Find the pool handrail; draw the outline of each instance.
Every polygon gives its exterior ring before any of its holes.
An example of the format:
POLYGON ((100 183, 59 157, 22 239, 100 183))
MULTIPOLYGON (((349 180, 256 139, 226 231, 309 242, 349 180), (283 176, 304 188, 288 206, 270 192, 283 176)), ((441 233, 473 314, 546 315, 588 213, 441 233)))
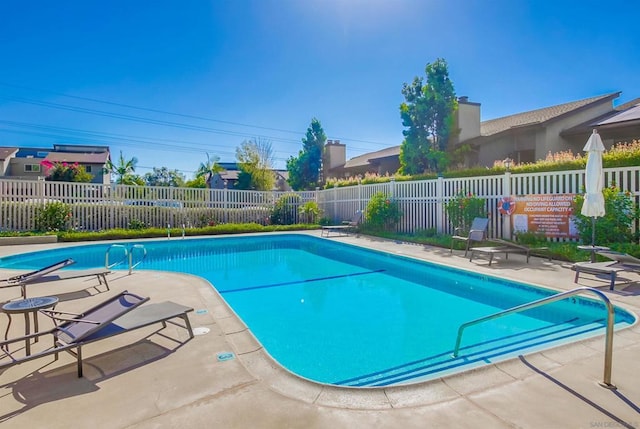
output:
POLYGON ((129 252, 129 274, 131 274, 133 270, 134 269, 143 262, 147 255, 147 251, 144 245, 140 244, 135 244, 130 247, 129 252), (133 254, 135 249, 141 249, 142 251, 142 256, 134 265, 133 260, 133 254))
POLYGON ((127 260, 128 254, 129 252, 126 246, 119 244, 111 244, 107 249, 105 253, 105 268, 110 269, 117 265, 118 265, 127 260), (122 248, 124 251, 124 255, 122 259, 112 264, 109 264, 109 254, 112 248, 122 248))
POLYGON ((604 370, 603 382, 599 384, 607 389, 617 389, 611 382, 613 343, 614 321, 614 308, 607 296, 599 290, 588 287, 579 287, 569 291, 563 292, 544 298, 508 309, 461 324, 459 328, 454 349, 452 356, 454 359, 458 357, 463 331, 467 327, 504 316, 530 309, 561 300, 571 296, 586 292, 591 292, 600 298, 604 303, 607 309, 607 320, 605 338, 605 347, 604 370))
POLYGON ((128 247, 124 245, 120 244, 113 244, 107 248, 105 255, 105 268, 110 269, 117 265, 123 263, 124 261, 128 261, 129 274, 131 274, 134 269, 143 262, 147 255, 147 251, 144 245, 140 244, 133 244, 128 247), (124 251, 124 255, 122 259, 109 265, 109 255, 112 248, 122 248, 124 251), (137 262, 133 263, 133 254, 136 249, 142 249, 142 257, 137 262))

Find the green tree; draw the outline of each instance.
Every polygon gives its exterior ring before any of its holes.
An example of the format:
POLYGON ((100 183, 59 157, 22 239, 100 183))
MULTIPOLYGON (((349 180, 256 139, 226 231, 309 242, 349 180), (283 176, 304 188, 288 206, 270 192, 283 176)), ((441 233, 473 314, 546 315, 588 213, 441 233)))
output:
POLYGON ((154 167, 152 172, 146 173, 144 176, 145 183, 149 186, 179 187, 184 186, 185 179, 183 174, 176 170, 170 170, 166 167, 159 167, 161 168, 154 167))
POLYGON ((207 188, 208 184, 205 180, 205 176, 201 176, 199 177, 195 177, 194 179, 186 181, 185 183, 185 187, 192 188, 207 188))
POLYGON ((449 139, 453 130, 453 121, 457 103, 453 84, 449 78, 446 60, 438 58, 434 63, 428 64, 425 69, 426 75, 426 84, 421 77, 415 77, 411 84, 404 83, 401 91, 406 100, 400 105, 400 112, 403 125, 406 129, 402 132, 405 138, 401 146, 400 161, 402 174, 417 174, 433 171, 441 172, 447 168, 452 150, 449 146, 449 139))
POLYGON ((273 189, 275 182, 275 176, 272 169, 273 161, 273 152, 271 142, 267 140, 257 139, 251 139, 243 142, 236 150, 236 156, 240 171, 236 188, 241 189, 250 189, 264 191, 268 191, 273 189))
POLYGON ((202 162, 199 166, 196 172, 196 179, 203 178, 206 187, 209 187, 212 176, 222 171, 225 171, 223 167, 219 165, 219 157, 215 156, 211 158, 206 152, 207 158, 206 162, 202 162))
POLYGON ((312 190, 321 185, 322 157, 325 143, 327 138, 319 120, 313 118, 305 136, 302 140, 303 146, 297 157, 290 157, 287 161, 287 169, 289 173, 289 177, 288 181, 291 187, 295 190, 312 190))
POLYGON ((120 154, 116 164, 114 164, 111 159, 107 160, 106 164, 104 169, 105 173, 110 173, 116 176, 115 183, 120 184, 137 184, 133 174, 137 165, 138 161, 136 157, 126 160, 120 150, 120 154))

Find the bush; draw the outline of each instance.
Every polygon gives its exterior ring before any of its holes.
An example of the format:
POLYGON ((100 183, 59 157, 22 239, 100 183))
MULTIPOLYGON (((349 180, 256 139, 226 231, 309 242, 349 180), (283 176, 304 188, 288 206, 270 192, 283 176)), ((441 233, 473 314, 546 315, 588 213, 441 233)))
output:
POLYGON ((368 203, 365 211, 366 215, 366 219, 365 228, 375 231, 388 231, 394 228, 402 216, 398 203, 383 192, 378 192, 372 196, 368 203))
POLYGON ((35 212, 35 225, 36 231, 43 232, 49 232, 64 231, 68 230, 72 215, 71 207, 68 205, 61 202, 51 202, 42 207, 38 207, 35 212))
POLYGON ((281 196, 276 202, 272 210, 270 218, 271 224, 278 225, 289 225, 297 223, 297 208, 300 204, 301 198, 298 194, 292 193, 288 193, 281 196))
POLYGON ((316 219, 320 214, 320 209, 315 201, 308 201, 299 207, 299 212, 301 216, 301 220, 302 222, 311 224, 315 223, 316 219))
POLYGON ((41 164, 45 169, 47 175, 45 179, 49 181, 80 182, 88 183, 93 179, 93 175, 87 172, 84 166, 80 165, 77 163, 69 164, 65 162, 57 162, 53 163, 46 160, 41 162, 41 164))
POLYGON ((454 228, 459 228, 463 231, 468 232, 474 218, 479 217, 483 218, 487 217, 486 204, 484 199, 474 196, 471 192, 461 191, 445 205, 445 210, 451 224, 454 228))
MULTIPOLYGON (((595 227, 595 243, 600 244, 620 243, 632 241, 637 241, 637 237, 633 234, 633 226, 638 218, 638 209, 634 203, 630 192, 622 192, 615 184, 603 190, 605 202, 605 216, 596 218, 595 227)), ((592 231, 593 219, 582 215, 581 210, 584 203, 584 195, 580 194, 575 197, 575 222, 580 238, 583 243, 591 243, 592 239, 592 231)))
POLYGON ((147 226, 143 221, 136 219, 132 219, 128 224, 127 230, 128 229, 135 230, 139 230, 147 228, 147 226))

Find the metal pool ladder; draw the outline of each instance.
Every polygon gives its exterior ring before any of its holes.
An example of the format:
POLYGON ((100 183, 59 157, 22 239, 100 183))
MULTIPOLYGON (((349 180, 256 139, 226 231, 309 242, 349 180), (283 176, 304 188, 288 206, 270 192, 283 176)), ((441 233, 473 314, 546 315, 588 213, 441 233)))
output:
POLYGON ((459 327, 455 345, 452 357, 458 357, 463 332, 465 328, 474 325, 508 315, 537 307, 564 299, 571 296, 586 292, 591 292, 600 298, 604 303, 607 309, 607 319, 605 339, 604 375, 603 381, 600 385, 609 389, 616 389, 616 386, 611 383, 612 360, 613 346, 614 318, 614 309, 612 304, 605 294, 596 289, 587 287, 580 287, 569 291, 560 293, 538 300, 524 304, 464 323, 459 327))
POLYGON ((105 267, 109 269, 124 262, 126 260, 128 260, 129 274, 131 274, 134 268, 135 268, 146 258, 147 254, 146 248, 141 244, 135 244, 128 247, 120 244, 113 244, 106 250, 105 257, 105 267), (122 248, 124 252, 123 258, 116 262, 109 264, 109 255, 112 248, 122 248), (142 252, 142 256, 140 258, 137 262, 133 263, 133 255, 136 248, 142 252))

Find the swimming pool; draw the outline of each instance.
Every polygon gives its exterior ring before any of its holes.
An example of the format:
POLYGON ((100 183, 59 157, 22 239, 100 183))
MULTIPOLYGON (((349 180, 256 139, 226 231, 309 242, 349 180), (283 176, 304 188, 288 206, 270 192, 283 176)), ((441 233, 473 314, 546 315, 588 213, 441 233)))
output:
MULTIPOLYGON (((313 237, 294 234, 279 235, 178 240, 155 240, 141 242, 149 254, 138 269, 174 271, 198 275, 209 280, 273 358, 290 371, 310 380, 342 386, 384 386, 422 381, 603 333, 606 314, 603 304, 594 300, 577 297, 505 317, 466 330, 459 357, 451 358, 458 328, 462 323, 550 295, 553 291, 313 237)), ((71 247, 0 258, 0 268, 36 269, 69 256, 78 262, 71 268, 103 267, 106 251, 113 243, 71 247)), ((627 311, 616 308, 616 328, 631 326, 636 318, 627 311)), ((113 261, 119 248, 113 247, 113 261)), ((135 243, 118 243, 128 247, 135 243)))

